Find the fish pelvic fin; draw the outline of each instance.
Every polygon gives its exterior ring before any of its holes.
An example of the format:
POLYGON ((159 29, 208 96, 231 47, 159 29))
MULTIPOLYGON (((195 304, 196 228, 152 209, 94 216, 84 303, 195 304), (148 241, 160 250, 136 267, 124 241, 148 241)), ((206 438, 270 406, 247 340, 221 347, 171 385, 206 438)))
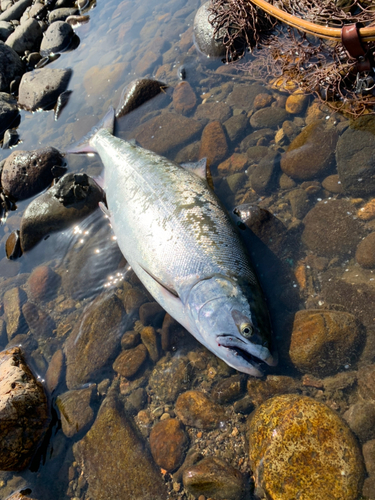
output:
POLYGON ((109 131, 112 135, 114 130, 115 112, 113 107, 110 107, 104 117, 100 120, 98 124, 93 127, 90 132, 81 139, 76 143, 69 148, 66 152, 68 154, 79 154, 96 153, 96 149, 91 144, 93 138, 100 130, 105 129, 109 131))

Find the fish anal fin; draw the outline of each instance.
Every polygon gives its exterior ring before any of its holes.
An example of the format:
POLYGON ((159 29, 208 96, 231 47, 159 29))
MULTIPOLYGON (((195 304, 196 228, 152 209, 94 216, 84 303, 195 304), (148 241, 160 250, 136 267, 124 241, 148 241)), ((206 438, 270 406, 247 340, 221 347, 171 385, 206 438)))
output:
POLYGON ((174 297, 179 298, 179 296, 177 292, 173 288, 169 286, 164 283, 152 273, 146 269, 142 266, 141 266, 143 271, 147 274, 154 280, 165 290, 174 296, 174 297))

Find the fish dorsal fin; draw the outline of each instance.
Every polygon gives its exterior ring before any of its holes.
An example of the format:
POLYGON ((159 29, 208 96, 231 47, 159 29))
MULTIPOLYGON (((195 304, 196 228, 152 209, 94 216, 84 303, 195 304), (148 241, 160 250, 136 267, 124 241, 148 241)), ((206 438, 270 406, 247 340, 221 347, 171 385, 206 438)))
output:
POLYGON ((142 270, 147 274, 154 280, 164 289, 175 297, 179 298, 179 296, 177 292, 172 287, 167 285, 164 283, 152 273, 146 269, 142 266, 141 265, 142 270))
POLYGON ((213 189, 213 184, 212 177, 208 163, 206 158, 202 158, 200 161, 194 162, 182 163, 181 165, 184 169, 189 171, 193 173, 202 179, 206 181, 209 186, 213 189))

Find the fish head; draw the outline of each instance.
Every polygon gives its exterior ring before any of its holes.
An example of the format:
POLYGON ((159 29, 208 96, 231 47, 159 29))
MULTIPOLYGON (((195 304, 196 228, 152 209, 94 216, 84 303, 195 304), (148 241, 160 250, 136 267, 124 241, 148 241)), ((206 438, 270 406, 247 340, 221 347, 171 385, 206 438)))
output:
POLYGON ((270 350, 270 342, 271 334, 268 313, 261 291, 255 290, 255 296, 251 296, 251 289, 247 289, 236 282, 225 277, 216 276, 198 282, 194 285, 189 294, 187 304, 190 317, 190 321, 198 332, 197 338, 213 352, 230 366, 242 372, 258 377, 263 376, 261 365, 262 362, 272 366, 278 363, 270 350))

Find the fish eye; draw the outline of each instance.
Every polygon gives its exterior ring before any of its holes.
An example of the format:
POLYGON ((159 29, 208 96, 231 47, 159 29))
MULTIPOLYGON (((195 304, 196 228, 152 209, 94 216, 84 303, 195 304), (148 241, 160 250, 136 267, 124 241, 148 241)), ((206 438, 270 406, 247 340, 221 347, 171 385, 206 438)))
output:
POLYGON ((246 338, 250 338, 252 336, 253 332, 253 328, 251 324, 250 323, 247 323, 240 325, 240 334, 246 338))

